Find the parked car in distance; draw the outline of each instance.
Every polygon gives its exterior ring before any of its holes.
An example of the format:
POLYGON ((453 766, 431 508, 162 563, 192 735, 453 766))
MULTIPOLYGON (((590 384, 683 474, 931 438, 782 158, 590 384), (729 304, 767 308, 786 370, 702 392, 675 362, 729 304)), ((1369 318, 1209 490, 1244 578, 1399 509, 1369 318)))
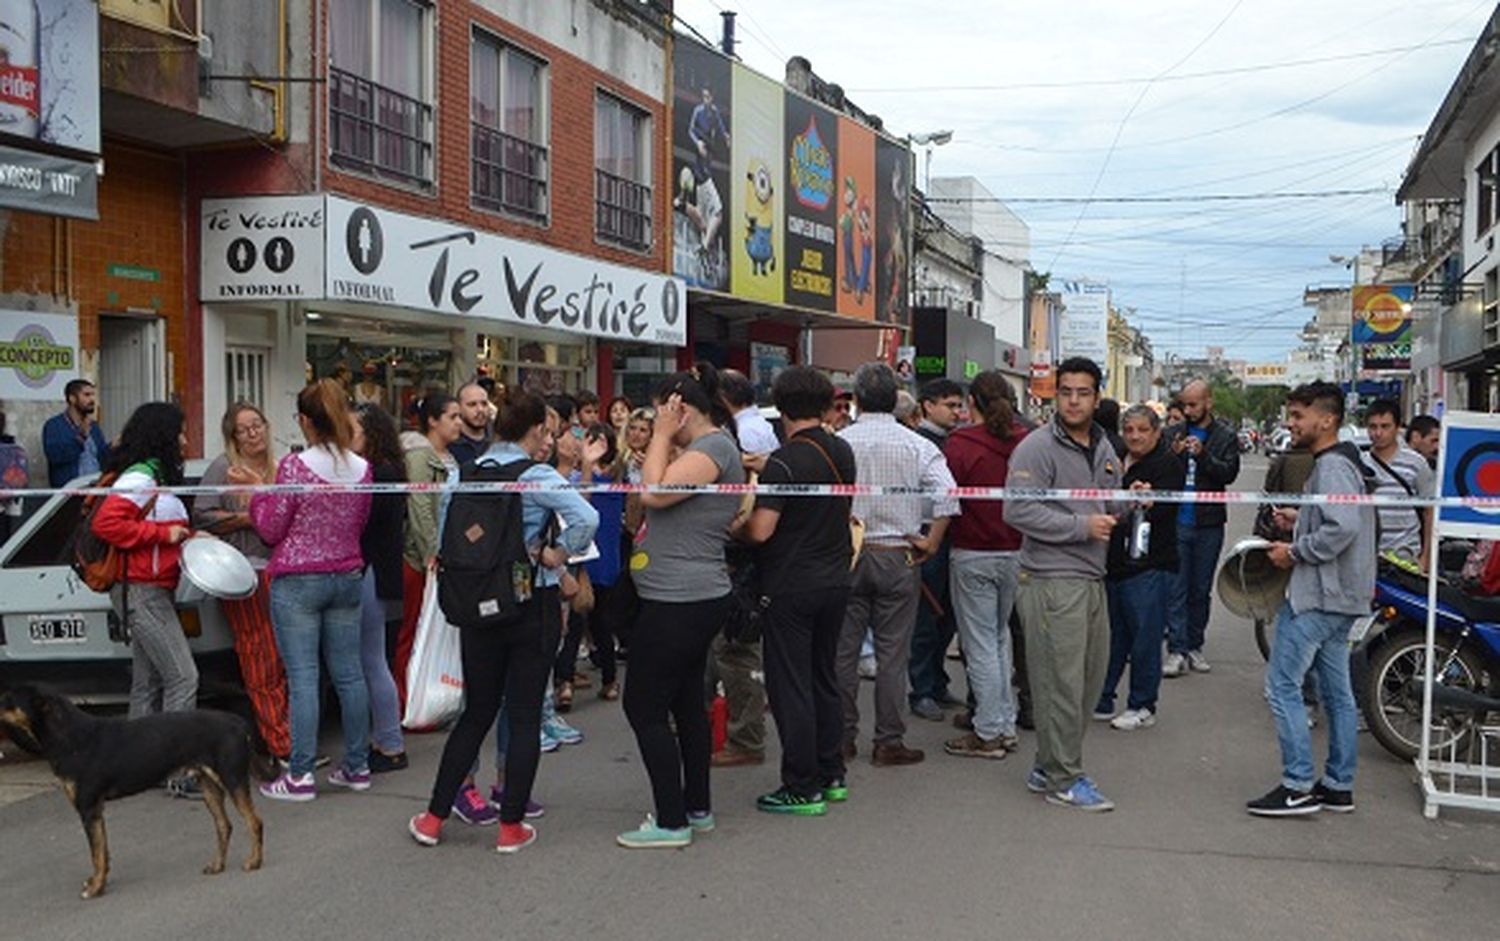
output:
MULTIPOLYGON (((0 680, 8 682, 43 681, 78 700, 93 702, 121 701, 129 694, 132 662, 129 637, 108 596, 89 589, 71 569, 67 550, 70 537, 79 525, 84 497, 52 495, 0 547, 0 680)), ((217 601, 209 599, 201 604, 179 605, 179 615, 202 674, 201 692, 220 682, 239 684, 231 633, 217 601)), ((196 483, 209 463, 201 459, 186 462, 186 482, 196 483)), ((83 476, 69 483, 76 488, 89 485, 93 478, 83 476)), ((192 497, 183 499, 191 509, 192 497)))

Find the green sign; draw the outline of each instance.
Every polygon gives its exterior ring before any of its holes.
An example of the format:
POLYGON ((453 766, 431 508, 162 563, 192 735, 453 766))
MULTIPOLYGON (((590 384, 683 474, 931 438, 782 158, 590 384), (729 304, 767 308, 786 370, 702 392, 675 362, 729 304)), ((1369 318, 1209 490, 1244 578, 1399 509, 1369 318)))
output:
POLYGON ((944 374, 946 370, 946 358, 942 356, 917 356, 914 365, 916 372, 920 374, 944 374))
POLYGON ((160 280, 160 272, 156 269, 139 266, 111 263, 107 269, 109 276, 129 280, 149 282, 156 282, 160 280))
POLYGON ((964 376, 966 380, 972 380, 982 372, 982 367, 978 362, 970 360, 966 360, 964 366, 964 376))

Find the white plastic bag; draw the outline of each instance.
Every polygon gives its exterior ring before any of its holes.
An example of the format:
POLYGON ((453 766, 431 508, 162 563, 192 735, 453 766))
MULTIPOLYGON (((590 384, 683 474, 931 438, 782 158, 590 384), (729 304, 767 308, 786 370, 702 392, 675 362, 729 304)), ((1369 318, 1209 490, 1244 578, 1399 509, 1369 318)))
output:
POLYGON ((428 729, 440 727, 457 718, 463 707, 463 682, 459 630, 448 623, 439 605, 436 575, 429 574, 424 588, 423 599, 407 673, 407 699, 403 726, 409 729, 428 729))

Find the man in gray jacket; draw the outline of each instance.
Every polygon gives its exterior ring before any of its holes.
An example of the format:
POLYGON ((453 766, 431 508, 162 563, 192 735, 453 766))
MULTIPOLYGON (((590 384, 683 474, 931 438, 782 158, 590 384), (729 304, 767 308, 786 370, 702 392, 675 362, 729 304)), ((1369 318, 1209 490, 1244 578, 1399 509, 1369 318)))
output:
MULTIPOLYGON (((1348 636, 1354 620, 1370 611, 1376 575, 1375 508, 1330 501, 1277 512, 1280 524, 1293 531, 1292 542, 1274 542, 1269 553, 1272 563, 1291 572, 1286 600, 1279 611, 1266 677, 1266 695, 1275 721, 1283 766, 1282 783, 1267 794, 1246 804, 1250 814, 1261 816, 1309 815, 1323 809, 1345 813, 1354 810, 1353 789, 1357 748, 1357 714, 1350 681, 1348 636), (1322 779, 1316 777, 1302 686, 1308 672, 1315 669, 1329 726, 1329 753, 1322 779)), ((1344 412, 1342 391, 1332 383, 1316 382, 1293 389, 1286 402, 1293 446, 1308 448, 1316 458, 1303 492, 1311 494, 1367 494, 1366 470, 1356 447, 1337 439, 1344 412)))
MULTIPOLYGON (((1110 631, 1104 582, 1109 536, 1117 521, 1112 508, 1104 501, 1009 500, 1004 503, 1004 521, 1023 534, 1017 604, 1024 632, 1037 743, 1037 758, 1026 785, 1055 804, 1091 811, 1108 811, 1115 807, 1083 772, 1082 743, 1093 705, 1098 701, 1108 665, 1110 631)), ((1100 396, 1101 370, 1087 358, 1069 358, 1057 367, 1056 412, 1053 421, 1027 435, 1011 455, 1006 485, 1019 488, 1119 489, 1123 476, 1118 456, 1093 417, 1100 396)))

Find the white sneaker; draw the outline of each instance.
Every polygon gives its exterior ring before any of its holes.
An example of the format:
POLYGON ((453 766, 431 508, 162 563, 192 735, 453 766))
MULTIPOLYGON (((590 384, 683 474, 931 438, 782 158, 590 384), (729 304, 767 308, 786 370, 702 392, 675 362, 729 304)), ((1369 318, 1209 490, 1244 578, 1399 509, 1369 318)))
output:
POLYGON ((1151 709, 1132 710, 1128 709, 1111 721, 1111 727, 1117 730, 1132 731, 1153 727, 1156 723, 1156 718, 1151 709))
POLYGON ((871 656, 861 658, 858 665, 858 674, 861 679, 870 680, 875 680, 877 673, 877 666, 875 657, 871 656))
POLYGON ((1184 675, 1188 670, 1187 659, 1183 654, 1170 653, 1163 662, 1162 673, 1164 677, 1179 677, 1184 675))
POLYGON ((1212 669, 1211 665, 1203 655, 1201 650, 1188 652, 1186 659, 1189 667, 1193 672, 1202 673, 1210 673, 1212 669))

